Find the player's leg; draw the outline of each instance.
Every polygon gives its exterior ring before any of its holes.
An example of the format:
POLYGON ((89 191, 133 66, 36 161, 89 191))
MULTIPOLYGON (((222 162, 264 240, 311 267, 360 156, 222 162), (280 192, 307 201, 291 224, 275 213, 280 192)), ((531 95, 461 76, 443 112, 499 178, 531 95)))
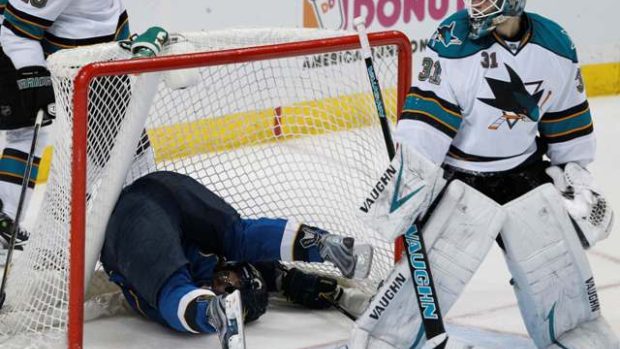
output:
MULTIPOLYGON (((134 310, 150 319, 163 324, 178 331, 197 333, 227 332, 227 321, 217 327, 211 324, 209 316, 209 301, 217 299, 215 293, 208 289, 203 288, 195 282, 190 271, 190 264, 185 255, 181 239, 183 234, 180 223, 182 213, 173 199, 159 185, 144 187, 140 187, 135 190, 131 187, 122 193, 108 224, 101 260, 111 279, 121 287, 126 298, 134 310)), ((242 318, 237 314, 235 318, 242 318)))
MULTIPOLYGON (((36 111, 33 111, 30 116, 23 107, 19 89, 17 85, 18 75, 11 61, 0 48, 0 130, 5 130, 6 144, 0 159, 0 245, 5 246, 9 238, 9 234, 16 213, 24 172, 32 141, 36 111)), ((49 140, 50 119, 46 117, 45 126, 40 130, 28 190, 24 207, 28 207, 29 198, 35 185, 41 155, 49 140)), ((28 234, 24 231, 18 230, 15 248, 20 249, 28 238, 28 234)), ((50 90, 46 93, 53 103, 53 91, 50 85, 46 87, 50 90)))
POLYGON ((145 317, 182 332, 214 332, 213 327, 208 323, 207 314, 208 303, 202 300, 214 298, 215 294, 209 290, 198 287, 191 278, 188 261, 182 248, 181 233, 179 225, 180 213, 169 198, 164 196, 145 197, 141 191, 135 192, 130 191, 122 194, 110 218, 106 232, 106 238, 101 255, 101 260, 112 281, 119 285, 132 308, 145 317))
MULTIPOLYGON (((498 204, 484 195, 459 181, 455 180, 449 184, 444 195, 423 229, 434 281, 438 292, 437 297, 442 311, 445 315, 457 299, 489 251, 504 221, 505 216, 498 204)), ((406 260, 401 260, 384 282, 365 312, 357 321, 350 342, 350 348, 421 348, 425 341, 423 328, 414 290, 414 283, 419 292, 428 289, 427 278, 420 272, 413 280, 406 260)), ((432 316, 431 308, 424 316, 432 316)), ((424 296, 420 296, 420 300, 424 305, 424 296)))
POLYGON ((618 340, 600 315, 600 306, 591 270, 578 236, 562 203, 562 197, 552 184, 545 184, 510 202, 504 206, 509 216, 501 234, 505 249, 507 263, 513 277, 513 285, 526 327, 538 348, 605 349, 619 347, 618 340))
POLYGON ((114 210, 111 215, 107 225, 105 239, 100 258, 106 270, 122 276, 132 287, 150 306, 157 308, 158 302, 158 293, 168 279, 182 267, 187 265, 188 261, 182 247, 180 223, 181 214, 171 198, 157 188, 151 186, 152 194, 146 194, 144 190, 125 191, 121 194, 114 210))
POLYGON ((233 231, 227 251, 232 259, 238 258, 242 260, 254 261, 267 260, 322 262, 331 262, 342 272, 345 277, 354 277, 363 278, 368 275, 372 260, 372 248, 366 244, 356 244, 354 238, 333 234, 323 229, 307 225, 291 219, 258 218, 260 219, 242 219, 233 231))
POLYGON ((313 227, 290 220, 274 218, 242 219, 234 207, 200 183, 188 176, 176 173, 163 171, 152 173, 137 180, 131 187, 136 188, 146 185, 167 188, 166 190, 174 193, 174 200, 188 220, 184 226, 184 239, 193 243, 207 253, 216 252, 228 260, 253 262, 268 260, 301 260, 311 262, 332 262, 347 276, 366 276, 371 265, 372 251, 368 245, 355 245, 353 239, 333 235, 322 229, 313 227))

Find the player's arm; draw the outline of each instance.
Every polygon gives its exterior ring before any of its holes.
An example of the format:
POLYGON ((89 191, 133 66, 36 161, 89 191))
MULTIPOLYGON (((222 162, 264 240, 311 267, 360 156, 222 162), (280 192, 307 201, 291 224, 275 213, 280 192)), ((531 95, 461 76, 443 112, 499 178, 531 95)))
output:
POLYGON ((593 132, 593 122, 575 50, 571 48, 569 57, 571 61, 563 58, 567 77, 563 88, 548 111, 544 114, 539 124, 539 133, 548 145, 547 155, 550 159, 553 166, 546 170, 556 187, 563 194, 565 207, 576 224, 577 232, 584 247, 590 247, 599 241, 608 237, 613 225, 613 211, 601 191, 595 183, 593 176, 586 170, 586 166, 594 160, 596 144, 595 136, 593 132))
POLYGON ((404 108, 396 128, 395 139, 399 144, 406 144, 437 165, 441 165, 448 151, 449 147, 459 128, 462 120, 461 111, 449 79, 449 61, 439 56, 437 52, 433 50, 431 45, 417 61, 413 77, 414 81, 405 102, 404 108))
POLYGON ((596 144, 593 128, 593 121, 586 95, 585 88, 579 67, 576 52, 571 63, 566 59, 561 59, 564 66, 564 76, 566 80, 562 89, 559 94, 553 97, 553 103, 543 116, 538 125, 540 135, 548 146, 547 155, 551 161, 552 165, 561 165, 573 162, 585 167, 594 160, 596 144))

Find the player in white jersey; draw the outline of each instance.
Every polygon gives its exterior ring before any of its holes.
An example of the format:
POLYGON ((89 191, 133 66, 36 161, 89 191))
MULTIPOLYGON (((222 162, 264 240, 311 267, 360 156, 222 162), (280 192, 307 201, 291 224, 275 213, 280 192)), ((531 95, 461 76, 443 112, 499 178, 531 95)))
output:
MULTIPOLYGON (((396 129, 396 136, 400 149, 392 165, 398 179, 387 185, 382 198, 375 200, 372 215, 378 230, 401 236, 416 217, 421 217, 434 199, 438 204, 422 228, 442 314, 448 312, 496 239, 503 251, 512 276, 511 280, 527 330, 538 348, 603 349, 620 348, 617 338, 600 314, 597 292, 584 249, 607 237, 613 224, 613 213, 585 168, 595 157, 595 141, 592 119, 574 45, 564 29, 550 20, 537 14, 524 12, 525 0, 466 0, 468 9, 456 13, 442 22, 430 40, 428 50, 418 58, 414 81, 396 129), (417 200, 418 206, 404 207, 417 200)), ((421 303, 420 287, 429 285, 416 274, 413 282, 403 280, 412 276, 402 260, 385 282, 366 312, 358 321, 350 343, 351 348, 421 348, 424 344, 420 313, 404 314, 402 309, 418 309, 412 294, 415 281, 421 303)))
MULTIPOLYGON (((51 124, 54 114, 54 93, 49 72, 46 68, 46 57, 58 50, 91 44, 127 39, 129 35, 128 18, 122 0, 83 0, 79 1, 67 0, 0 0, 0 13, 4 16, 0 36, 0 130, 6 130, 6 143, 0 162, 0 241, 4 246, 9 238, 8 233, 15 217, 24 170, 31 144, 35 117, 39 110, 45 111, 44 126, 51 124)), ((35 153, 34 165, 30 177, 29 188, 34 188, 41 155, 44 148, 48 143, 50 127, 42 127, 35 153)), ((19 249, 28 236, 25 232, 19 230, 16 245, 19 249)))

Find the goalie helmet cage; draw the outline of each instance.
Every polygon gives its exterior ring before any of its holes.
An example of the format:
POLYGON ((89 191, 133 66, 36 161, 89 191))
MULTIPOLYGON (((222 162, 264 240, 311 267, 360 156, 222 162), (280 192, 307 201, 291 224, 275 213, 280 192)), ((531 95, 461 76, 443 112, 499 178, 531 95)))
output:
MULTIPOLYGON (((0 345, 4 348, 37 348, 66 343, 70 349, 82 348, 84 317, 93 318, 83 309, 94 293, 100 292, 94 276, 106 223, 124 183, 155 170, 171 170, 191 175, 235 207, 243 217, 286 217, 324 228, 332 232, 354 236, 359 242, 372 244, 377 249, 369 280, 355 281, 354 286, 371 292, 391 268, 395 256, 394 245, 385 242, 355 218, 355 214, 389 161, 361 54, 358 36, 350 33, 311 29, 242 29, 234 30, 177 34, 158 58, 130 59, 130 54, 116 43, 60 51, 47 59, 56 93, 58 116, 52 126, 55 130, 54 154, 48 183, 28 247, 12 267, 7 290, 7 304, 0 314, 0 345), (194 81, 179 90, 179 81, 194 81), (136 155, 136 148, 143 150, 141 155, 136 155), (71 130, 72 137, 62 136, 71 130)), ((374 52, 376 69, 384 94, 388 115, 393 119, 400 114, 411 79, 411 46, 407 36, 397 31, 368 34, 374 52)), ((330 264, 294 264, 299 267, 338 276, 338 272, 330 264)))

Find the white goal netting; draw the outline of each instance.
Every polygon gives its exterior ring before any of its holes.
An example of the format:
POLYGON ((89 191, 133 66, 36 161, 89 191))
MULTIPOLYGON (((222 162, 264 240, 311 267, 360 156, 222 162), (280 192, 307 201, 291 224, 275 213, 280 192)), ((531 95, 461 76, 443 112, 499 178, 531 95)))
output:
MULTIPOLYGON (((188 174, 222 197, 245 217, 281 217, 292 218, 340 234, 352 236, 375 247, 375 257, 370 278, 354 285, 370 292, 389 270, 394 258, 393 244, 386 242, 358 221, 356 211, 389 161, 360 51, 346 48, 321 50, 321 43, 314 43, 311 53, 299 55, 292 44, 274 47, 270 56, 250 58, 251 51, 217 52, 222 50, 326 38, 342 39, 352 34, 316 30, 252 29, 178 34, 162 55, 196 52, 216 52, 226 59, 222 63, 195 68, 188 75, 199 77, 192 86, 176 90, 174 76, 164 71, 138 74, 114 73, 92 79, 88 94, 87 138, 73 144, 74 79, 80 68, 89 63, 115 61, 130 58, 130 53, 114 43, 61 51, 48 59, 56 93, 58 116, 52 125, 55 138, 50 174, 43 201, 26 250, 14 264, 8 281, 7 303, 0 314, 0 348, 26 348, 67 347, 70 286, 84 293, 84 285, 69 284, 70 257, 76 250, 70 228, 76 197, 72 195, 73 153, 83 151, 87 156, 86 195, 85 260, 86 280, 91 280, 103 239, 106 222, 124 183, 152 171, 167 170, 188 174), (136 158, 136 148, 146 150, 136 158)), ((377 74, 382 87, 388 115, 394 120, 407 87, 399 76, 399 48, 392 44, 379 43, 371 36, 377 74)), ((312 264, 303 267, 337 276, 338 272, 329 264, 312 264)), ((89 294, 97 294, 102 285, 91 286, 89 294)), ((141 61, 143 65, 155 65, 156 59, 141 61)))

